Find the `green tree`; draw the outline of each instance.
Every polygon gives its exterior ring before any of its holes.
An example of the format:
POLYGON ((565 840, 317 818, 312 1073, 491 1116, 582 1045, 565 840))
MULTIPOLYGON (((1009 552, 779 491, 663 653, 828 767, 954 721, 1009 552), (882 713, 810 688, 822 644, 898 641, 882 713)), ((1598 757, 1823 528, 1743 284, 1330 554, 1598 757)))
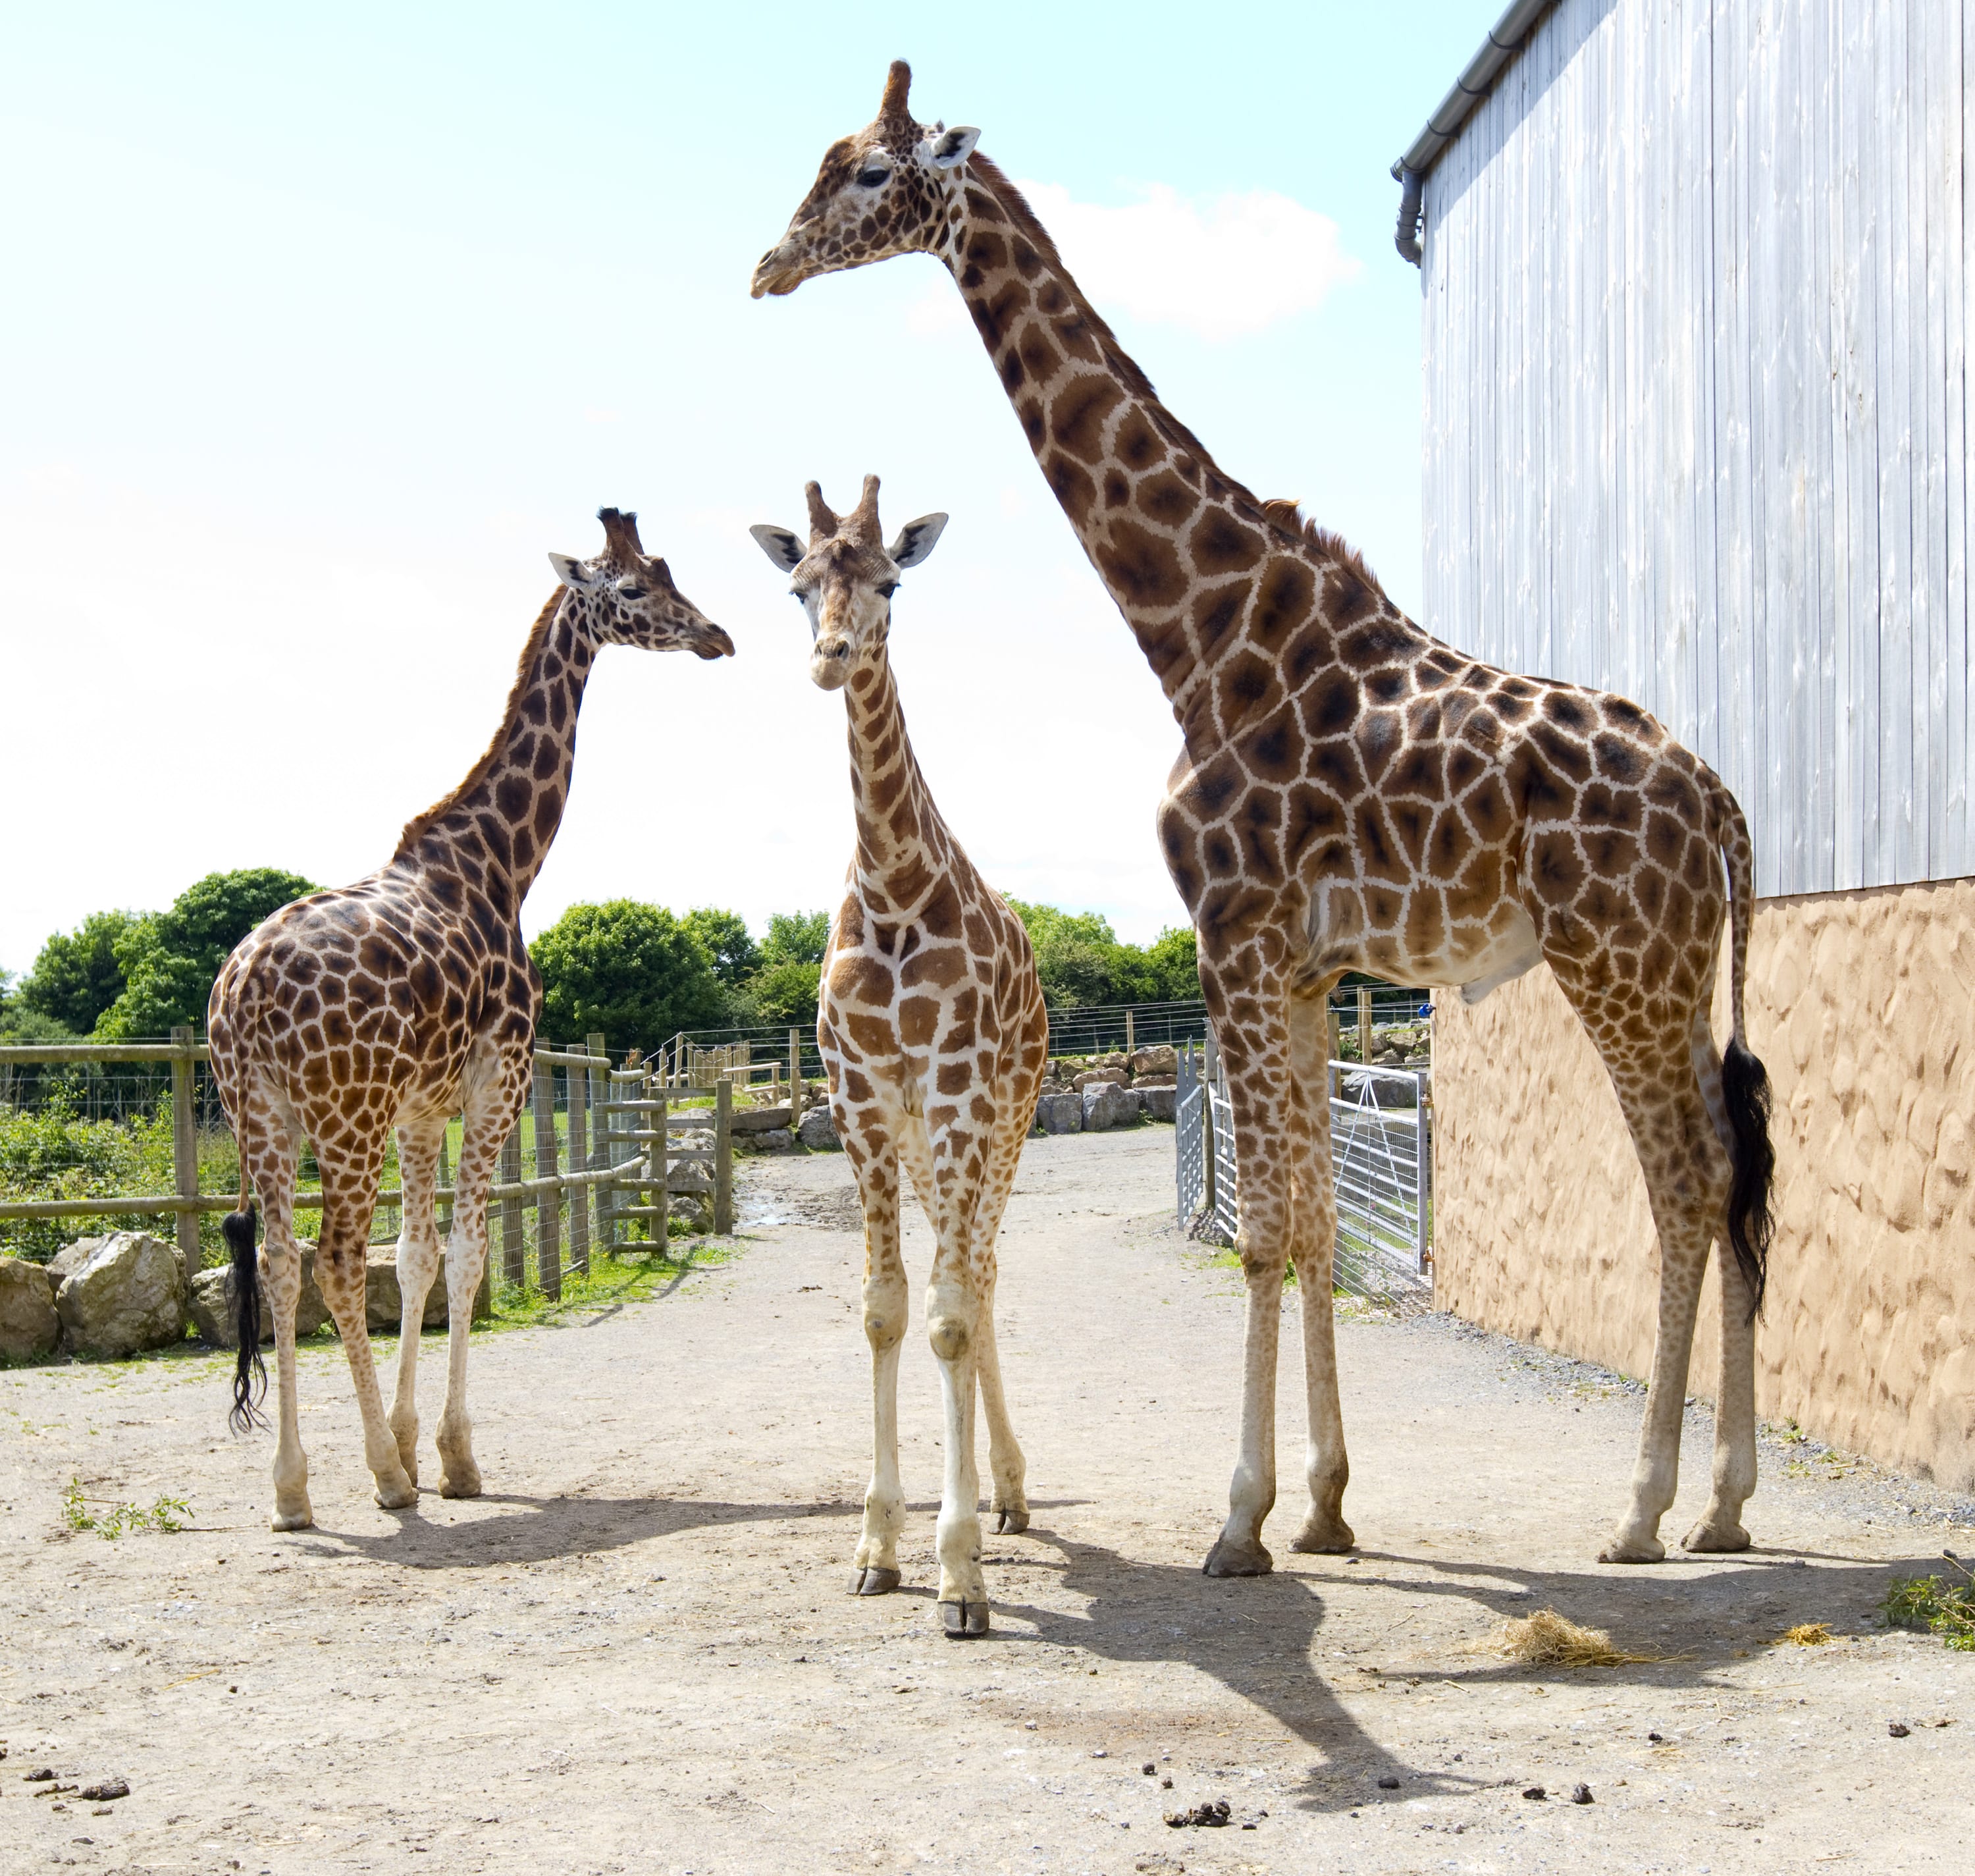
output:
POLYGON ((28 1007, 15 987, 13 973, 0 969, 0 1043, 23 1044, 40 1042, 61 1042, 74 1039, 74 1033, 59 1021, 28 1007))
POLYGON ((260 867, 209 874, 182 893, 167 910, 134 920, 114 942, 115 955, 126 978, 126 987, 95 1025, 96 1038, 113 1041, 164 1036, 175 1025, 202 1025, 212 985, 228 953, 256 926, 283 906, 319 889, 304 877, 275 868, 260 867))
POLYGON ((20 984, 17 996, 22 1008, 54 1022, 74 1035, 87 1036, 127 987, 125 972, 117 956, 116 946, 139 921, 139 914, 114 910, 91 913, 74 932, 53 933, 41 948, 30 975, 20 984))
POLYGON ((1144 1001, 1178 1002, 1198 999, 1203 995, 1198 975, 1196 934, 1190 926, 1164 929, 1145 953, 1151 982, 1151 993, 1144 1001))
POLYGON ((706 947, 688 926, 663 907, 622 898, 598 904, 573 905, 529 947, 544 983, 542 1034, 566 1041, 600 1031, 613 1048, 654 1049, 679 1031, 718 1025, 726 1014, 721 986, 706 947))
POLYGON ((1006 900, 1029 932, 1045 1000, 1053 1009, 1183 1000, 1200 996, 1195 935, 1189 928, 1168 928, 1149 948, 1120 942, 1107 920, 1096 913, 1076 913, 1010 897, 1006 900))
POLYGON ((820 990, 820 963, 799 959, 785 958, 758 971, 745 987, 751 1011, 749 1025, 794 1025, 813 1030, 817 1022, 820 990))
POLYGON ((711 959, 715 974, 725 986, 739 986, 761 966, 761 952, 739 914, 719 908, 704 907, 689 910, 681 921, 682 926, 698 940, 711 959))
POLYGON ((820 966, 827 946, 831 917, 826 911, 771 914, 759 950, 763 969, 790 961, 820 966))

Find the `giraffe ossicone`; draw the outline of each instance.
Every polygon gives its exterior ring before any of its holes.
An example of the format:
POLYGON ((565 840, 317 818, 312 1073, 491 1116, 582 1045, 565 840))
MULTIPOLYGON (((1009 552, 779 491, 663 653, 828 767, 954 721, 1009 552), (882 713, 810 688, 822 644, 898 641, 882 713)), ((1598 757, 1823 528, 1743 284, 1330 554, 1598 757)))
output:
POLYGON ((1546 960, 1607 1065, 1644 1172, 1662 1251, 1658 1338, 1630 1503, 1602 1555, 1626 1562, 1661 1557, 1657 1525, 1674 1499, 1682 1407, 1699 1291, 1713 1240, 1723 1242, 1721 1384, 1711 1496, 1689 1548, 1745 1548, 1740 1509, 1754 1487, 1753 1321, 1765 1278, 1770 1226, 1766 1077, 1743 1038, 1743 982, 1753 899, 1750 839, 1740 808, 1716 775, 1638 706, 1617 696, 1495 670, 1434 640, 1401 614, 1344 543, 1232 479, 1168 410, 1076 285, 1030 206, 974 141, 913 120, 904 63, 891 67, 878 119, 832 145, 785 233, 754 272, 754 296, 788 295, 809 278, 915 252, 933 255, 951 272, 1044 477, 1167 695, 1184 740, 1157 818, 1164 858, 1198 933, 1201 975, 1232 1095, 1248 1307, 1239 1450, 1226 1522, 1204 1565, 1215 1575, 1269 1570, 1260 1527, 1275 1499, 1274 1404, 1283 1271, 1297 1269, 1308 1393, 1310 1503, 1293 1547, 1341 1551, 1355 1542, 1342 1509, 1348 1469, 1336 1377, 1331 1276, 1335 1234, 1323 1000, 1347 969, 1477 996, 1546 960), (1724 922, 1729 926, 1732 1032, 1717 1055, 1707 1012, 1724 922))
POLYGON ((851 1588, 858 1595, 884 1594, 900 1583, 896 1545, 906 1512, 897 1450, 897 1374, 909 1292, 900 1249, 902 1180, 909 1177, 937 1240, 925 1298, 926 1332, 941 1370, 945 1413, 945 1481, 937 1529, 939 1607, 945 1632, 957 1639, 987 1634, 991 1615, 982 1570, 974 1410, 977 1390, 988 1423, 992 1501, 1000 1532, 1019 1533, 1029 1522, 1023 1457, 1007 1417, 994 1327, 997 1235, 1035 1107, 1047 1056, 1048 1021, 1028 937, 1019 919, 978 874, 938 810, 912 752, 889 660, 891 601, 901 574, 929 555, 948 519, 938 513, 908 523, 887 547, 879 523, 877 477, 866 476, 857 508, 840 518, 808 484, 809 541, 774 525, 750 531, 771 561, 788 574, 812 633, 811 677, 822 689, 843 693, 847 713, 856 844, 821 970, 818 1032, 834 1122, 858 1184, 867 1239, 862 1305, 873 1371, 873 1464, 851 1588))
POLYGON ((381 1506, 403 1509, 417 1499, 416 1360, 425 1302, 442 1260, 435 1213, 437 1169, 450 1117, 463 1117, 450 1236, 444 1250, 449 1328, 446 1394, 437 1430, 442 1495, 472 1497, 481 1489, 465 1397, 468 1328, 487 1250, 487 1193, 500 1150, 527 1101, 541 988, 518 922, 521 904, 554 841, 568 795, 578 715, 593 663, 605 644, 728 657, 732 641, 678 591, 664 560, 643 555, 633 515, 604 509, 605 551, 588 561, 551 555, 560 582, 528 634, 500 729, 458 788, 406 824, 389 862, 354 885, 311 894, 275 913, 240 943, 221 969, 208 1007, 212 1075, 241 1150, 242 1204, 225 1221, 241 1335, 235 1387, 235 1425, 257 1419, 261 1299, 264 1289, 274 1318, 278 1415, 273 1528, 301 1529, 314 1522, 297 1416, 294 1320, 301 1275, 293 1223, 301 1142, 310 1142, 321 1174, 322 1214, 314 1274, 343 1344, 363 1419, 366 1455, 381 1506), (396 1391, 388 1416, 382 1403, 366 1328, 367 1246, 382 1168, 395 1131, 403 1193, 396 1264, 403 1302, 396 1391), (265 1219, 265 1244, 256 1258, 253 1194, 265 1219))

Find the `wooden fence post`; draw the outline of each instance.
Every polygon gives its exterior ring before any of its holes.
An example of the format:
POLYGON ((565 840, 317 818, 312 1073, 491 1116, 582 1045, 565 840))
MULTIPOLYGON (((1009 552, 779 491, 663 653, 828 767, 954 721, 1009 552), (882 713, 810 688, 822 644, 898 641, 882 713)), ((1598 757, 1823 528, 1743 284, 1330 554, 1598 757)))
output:
POLYGON ((1369 1065, 1372 1061, 1373 1028, 1372 992, 1368 989, 1360 987, 1357 992, 1358 1022, 1360 1065, 1369 1065))
POLYGON ((1326 1003, 1326 1016, 1328 1060, 1334 1061, 1342 1058, 1342 1027, 1340 1014, 1335 1007, 1326 1003))
POLYGON ((1134 1012, 1129 1008, 1126 1011, 1125 1052, 1128 1057, 1135 1052, 1134 1012))
POLYGON ((730 1082, 722 1077, 715 1085, 715 1140, 714 1229, 716 1236, 730 1236, 733 1231, 731 1127, 732 1088, 730 1082))
MULTIPOLYGON (((572 1175, 587 1170, 590 1165, 587 1122, 588 1070, 570 1065, 566 1069, 568 1170, 572 1175)), ((588 1189, 582 1185, 569 1187, 569 1265, 571 1270, 583 1274, 589 1269, 589 1234, 588 1189)))
MULTIPOLYGON (((562 1193, 559 1185, 541 1190, 537 1195, 537 1267, 538 1283, 545 1297, 557 1300, 561 1295, 560 1207, 562 1193)), ((538 1180, 556 1177, 560 1171, 554 1112, 554 1068, 553 1064, 537 1064, 534 1070, 533 1090, 535 1151, 534 1176, 538 1180)))
MULTIPOLYGON (((593 1032, 586 1037, 586 1047, 598 1065, 588 1071, 590 1169, 606 1169, 610 1163, 607 1137, 610 1118, 604 1108, 611 1098, 607 1052, 604 1035, 593 1032)), ((596 1246, 600 1253, 607 1253, 613 1246, 612 1189, 601 1182, 590 1189, 593 1201, 596 1246)))
MULTIPOLYGON (((504 1199, 501 1203, 501 1232, 504 1280, 519 1290, 525 1288, 524 1210, 522 1200, 518 1196, 504 1199)), ((501 1150, 499 1166, 499 1181, 504 1184, 518 1184, 522 1177, 520 1121, 519 1117, 501 1150)))
POLYGON ((647 1091, 656 1104, 645 1114, 650 1135, 649 1144, 652 1203, 654 1210, 650 1234, 664 1257, 669 1258, 669 1105, 668 1092, 662 1076, 656 1076, 647 1091))
POLYGON ((802 1073, 800 1055, 801 1031, 799 1026, 791 1025, 789 1033, 789 1059, 790 1126, 792 1131, 800 1127, 802 1118, 806 1090, 802 1073))
MULTIPOLYGON (((171 1065, 173 1127, 173 1160, 176 1193, 181 1199, 196 1200, 199 1195, 196 1117, 194 1108, 195 1066, 193 1059, 194 1032, 189 1025, 173 1026, 169 1038, 176 1051, 171 1065)), ((195 1208, 177 1213, 176 1237, 187 1292, 201 1266, 199 1215, 195 1208)))

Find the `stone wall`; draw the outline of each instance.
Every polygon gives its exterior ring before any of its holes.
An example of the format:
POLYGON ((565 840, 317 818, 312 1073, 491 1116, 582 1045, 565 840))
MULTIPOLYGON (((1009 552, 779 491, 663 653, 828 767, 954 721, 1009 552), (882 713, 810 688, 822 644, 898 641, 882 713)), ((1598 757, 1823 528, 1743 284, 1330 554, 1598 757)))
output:
MULTIPOLYGON (((1966 1490, 1975 1479, 1975 878, 1762 902, 1753 935, 1747 1014, 1750 1040, 1773 1080, 1778 1173, 1770 1297, 1756 1341, 1758 1413, 1795 1420, 1818 1437, 1966 1490)), ((1642 1376, 1650 1369, 1659 1257, 1641 1178, 1602 1065, 1545 966, 1470 1009, 1454 992, 1436 995, 1435 1297, 1438 1305, 1493 1328, 1642 1376)), ((1688 1391, 1711 1397, 1718 1368, 1717 1285, 1710 1269, 1688 1391)), ((1725 969, 1716 1007, 1716 1035, 1727 1036, 1725 969)))

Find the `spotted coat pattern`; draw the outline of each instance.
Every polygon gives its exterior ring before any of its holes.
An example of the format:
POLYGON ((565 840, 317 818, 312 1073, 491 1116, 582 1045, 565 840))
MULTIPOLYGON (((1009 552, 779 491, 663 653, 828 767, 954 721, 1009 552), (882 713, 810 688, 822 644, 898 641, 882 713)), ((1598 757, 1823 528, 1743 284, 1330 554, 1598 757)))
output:
MULTIPOLYGON (((1358 555, 1283 502, 1258 501, 1166 409, 1076 286, 1027 203, 974 146, 978 133, 915 123, 897 64, 874 123, 833 146, 784 238, 757 266, 754 295, 788 294, 810 276, 915 251, 935 254, 951 272, 1042 472, 1168 696, 1184 742, 1156 818, 1164 857, 1198 933, 1201 979, 1231 1082, 1250 1303, 1240 1454, 1211 1574, 1256 1574, 1271 1566, 1260 1528, 1274 1499, 1273 1410, 1280 1292, 1287 1262, 1298 1269, 1310 1397, 1309 1509, 1293 1547, 1341 1551, 1355 1541, 1341 1509, 1348 1468, 1336 1386, 1329 1271, 1336 1218, 1330 1180, 1323 999, 1346 969, 1479 996, 1543 960, 1549 963, 1606 1063, 1638 1153, 1661 1242, 1661 1334, 1630 1505, 1605 1554, 1621 1561, 1658 1558, 1658 1521, 1674 1497, 1681 1412, 1700 1283, 1731 1181, 1720 1070, 1707 1013, 1724 921, 1731 913, 1733 1045, 1740 1046, 1744 956, 1753 902, 1750 841, 1740 809, 1717 775, 1637 706, 1618 696, 1492 670, 1431 637, 1395 608, 1358 555)), ((1752 1292, 1761 1272, 1724 1256, 1723 1394, 1711 1501, 1687 1544, 1709 1550, 1746 1545, 1739 1509, 1754 1485, 1752 1292)))
POLYGON ((486 1195, 498 1153, 527 1100, 541 986, 518 923, 522 903, 553 842, 567 796, 580 701, 598 650, 607 643, 731 655, 731 642, 677 591, 662 561, 642 556, 633 516, 605 509, 606 553, 587 563, 554 556, 562 581, 528 635, 502 724, 487 751, 455 792, 409 823, 386 866, 351 886, 310 895, 275 913, 241 942, 219 973, 208 1009, 213 1076, 242 1153, 243 1195, 258 1191, 266 1224, 260 1268, 275 1328, 279 1421, 274 1528, 299 1529, 313 1522, 297 1420, 294 1324, 301 1279, 292 1217, 301 1141, 311 1143, 324 1197, 314 1272, 351 1367, 379 1504, 402 1509, 417 1496, 416 1363, 425 1301, 441 1261, 433 1200, 447 1120, 464 1115, 453 1217, 445 1257, 450 1328, 447 1394, 438 1430, 443 1495, 472 1496, 480 1491, 464 1392, 468 1329, 487 1249, 486 1195), (403 1309, 396 1394, 387 1419, 374 1371, 366 1324, 366 1251, 380 1173, 394 1129, 403 1179, 403 1229, 396 1253, 403 1309))
POLYGON ((900 1248, 901 1168, 917 1193, 937 1240, 925 1302, 927 1331, 941 1372, 945 1410, 945 1482, 937 1532, 941 1611, 948 1633, 979 1636, 990 1624, 982 1569, 973 1409, 977 1383, 987 1420, 997 1529, 1018 1532, 1028 1523, 1023 1460, 1006 1410, 994 1329, 997 1233, 1033 1117, 1047 1056, 1048 1022, 1030 943, 1022 923, 975 870, 938 810, 912 750, 888 656, 892 597, 902 569, 925 558, 946 517, 912 522, 887 551, 878 524, 878 478, 866 477, 858 508, 840 519, 811 482, 808 548, 784 530, 756 528, 764 551, 789 571, 815 634, 811 674, 824 689, 842 689, 847 709, 855 850, 822 969, 818 1034, 836 1126, 857 1180, 867 1235, 863 1302, 874 1380, 873 1467, 852 1586, 858 1594, 881 1593, 898 1586, 896 1543, 906 1510, 897 1454, 896 1378, 908 1292, 900 1248))

